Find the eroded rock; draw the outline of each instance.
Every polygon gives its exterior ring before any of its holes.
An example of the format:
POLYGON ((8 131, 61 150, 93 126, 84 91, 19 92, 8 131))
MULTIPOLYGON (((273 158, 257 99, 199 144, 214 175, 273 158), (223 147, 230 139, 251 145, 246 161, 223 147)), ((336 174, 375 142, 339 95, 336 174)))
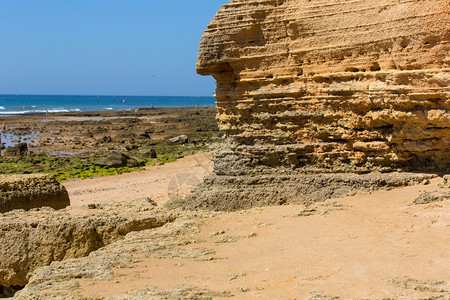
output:
POLYGON ((380 189, 405 186, 419 183, 426 179, 430 179, 437 176, 428 174, 402 173, 375 174, 292 174, 287 173, 246 176, 223 176, 212 175, 205 178, 203 183, 196 187, 187 199, 184 207, 188 209, 204 209, 224 211, 232 211, 261 206, 295 204, 308 204, 327 200, 327 199, 351 195, 357 192, 369 192, 380 189))
MULTIPOLYGON (((55 261, 49 266, 37 269, 30 275, 30 281, 25 288, 16 294, 16 299, 28 299, 32 297, 61 297, 65 299, 76 299, 83 298, 76 279, 93 279, 101 281, 114 279, 114 269, 125 268, 139 260, 136 256, 144 257, 154 255, 164 258, 184 258, 209 261, 215 258, 215 253, 209 249, 182 247, 196 242, 195 234, 198 233, 202 218, 213 216, 207 213, 193 213, 185 212, 176 220, 159 228, 130 233, 123 240, 105 246, 87 257, 55 261)), ((157 290, 153 292, 147 291, 132 291, 128 294, 114 297, 111 299, 129 299, 133 293, 143 293, 140 297, 161 297, 169 295, 160 294, 157 290)), ((217 296, 223 293, 209 291, 202 295, 217 296)), ((178 295, 182 298, 191 295, 188 291, 178 295)), ((229 294, 224 292, 222 297, 229 294)), ((172 289, 169 293, 175 293, 172 289)), ((141 298, 136 295, 137 299, 141 298)), ((201 294, 193 294, 198 296, 201 294)))
POLYGON ((4 153, 4 157, 24 157, 26 156, 28 152, 28 148, 27 143, 19 143, 14 146, 10 147, 7 147, 4 153))
POLYGON ((56 209, 61 209, 70 205, 70 202, 67 190, 58 182, 56 180, 54 176, 50 174, 32 174, 28 175, 0 175, 0 214, 15 209, 24 209, 26 210, 39 207, 47 206, 56 209))
MULTIPOLYGON (((261 196, 255 196, 255 184, 266 190, 264 183, 273 181, 278 183, 280 174, 354 173, 419 171, 447 173, 450 168, 450 122, 448 88, 450 77, 447 55, 449 51, 448 0, 399 2, 371 1, 342 1, 325 4, 312 1, 288 1, 270 0, 256 1, 234 0, 223 6, 210 23, 201 40, 196 71, 203 75, 212 75, 217 81, 216 93, 219 127, 227 134, 227 141, 215 154, 215 175, 208 184, 207 191, 220 190, 224 180, 229 187, 235 181, 242 181, 235 198, 229 193, 226 202, 249 201, 268 202, 263 198, 272 194, 267 192, 256 192, 261 196), (260 181, 251 179, 262 174, 273 178, 260 181)), ((300 183, 307 179, 300 178, 300 183)))
POLYGON ((28 212, 16 210, 0 215, 0 287, 5 290, 15 286, 24 286, 28 281, 29 273, 38 267, 49 265, 51 262, 86 256, 92 252, 124 237, 127 233, 161 226, 176 219, 178 213, 156 208, 152 202, 147 199, 139 199, 134 201, 121 203, 96 204, 95 208, 75 208, 71 207, 57 211, 50 208, 34 209, 28 212))

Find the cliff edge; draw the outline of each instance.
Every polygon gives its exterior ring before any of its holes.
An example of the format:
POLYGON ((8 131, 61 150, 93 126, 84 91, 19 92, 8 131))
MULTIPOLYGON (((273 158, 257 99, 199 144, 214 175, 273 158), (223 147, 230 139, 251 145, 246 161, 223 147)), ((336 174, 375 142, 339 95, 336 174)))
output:
MULTIPOLYGON (((426 1, 397 1, 375 0, 343 1, 233 0, 219 10, 201 39, 196 71, 203 75, 212 75, 217 81, 216 94, 219 126, 226 134, 226 142, 214 153, 215 174, 207 180, 190 199, 189 208, 238 209, 249 206, 242 201, 267 204, 275 203, 304 202, 308 200, 305 192, 309 187, 331 183, 353 187, 358 174, 372 173, 371 179, 382 184, 397 172, 402 172, 403 184, 409 184, 408 172, 448 173, 450 169, 450 143, 449 84, 450 80, 449 53, 450 21, 448 0, 426 1), (295 188, 286 189, 284 184, 287 180, 295 188), (239 192, 230 195, 232 189, 239 192)), ((328 189, 325 194, 334 192, 328 189)))

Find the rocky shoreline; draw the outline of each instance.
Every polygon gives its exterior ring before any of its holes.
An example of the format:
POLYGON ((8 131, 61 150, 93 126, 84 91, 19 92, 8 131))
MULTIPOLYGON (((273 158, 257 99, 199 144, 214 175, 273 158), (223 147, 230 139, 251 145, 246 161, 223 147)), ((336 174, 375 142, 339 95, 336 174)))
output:
POLYGON ((209 150, 210 145, 219 141, 220 136, 215 119, 215 108, 158 108, 142 110, 137 113, 126 111, 40 114, 16 117, 0 118, 6 125, 6 129, 0 134, 10 137, 7 144, 3 138, 3 146, 8 145, 2 152, 4 157, 0 158, 0 174, 53 173, 59 181, 105 176, 129 172, 142 166, 163 164, 200 151, 209 150))
POLYGON ((209 25, 200 43, 197 72, 217 79, 217 126, 214 117, 215 109, 205 108, 143 110, 134 112, 77 113, 33 116, 8 119, 8 133, 21 138, 16 148, 8 148, 0 162, 0 174, 51 172, 61 181, 130 172, 146 166, 157 166, 168 162, 181 163, 181 157, 207 149, 220 140, 213 153, 214 171, 187 157, 179 171, 158 173, 158 177, 173 176, 168 180, 154 179, 148 169, 134 186, 126 173, 111 179, 110 186, 85 187, 87 202, 57 211, 46 207, 0 213, 0 296, 22 299, 208 299, 232 297, 239 299, 450 299, 450 259, 448 249, 450 232, 449 153, 450 138, 448 46, 448 0, 422 1, 335 1, 233 0, 221 8, 209 25), (207 176, 187 198, 170 190, 201 182, 192 173, 199 165, 207 176), (131 199, 121 195, 141 195, 144 185, 165 192, 169 199, 145 197, 131 199), (123 200, 106 203, 115 187, 123 200))

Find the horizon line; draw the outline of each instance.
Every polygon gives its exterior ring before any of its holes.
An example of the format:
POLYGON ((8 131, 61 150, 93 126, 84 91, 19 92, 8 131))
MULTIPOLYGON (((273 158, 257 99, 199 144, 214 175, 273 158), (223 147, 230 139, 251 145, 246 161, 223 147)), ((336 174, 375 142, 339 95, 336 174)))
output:
POLYGON ((35 94, 29 93, 31 94, 23 93, 25 94, 8 93, 4 94, 0 93, 0 96, 83 96, 87 97, 91 96, 96 97, 195 97, 207 97, 216 98, 212 95, 208 96, 200 95, 194 95, 196 96, 188 95, 182 95, 184 96, 176 95, 137 95, 115 94, 35 94))

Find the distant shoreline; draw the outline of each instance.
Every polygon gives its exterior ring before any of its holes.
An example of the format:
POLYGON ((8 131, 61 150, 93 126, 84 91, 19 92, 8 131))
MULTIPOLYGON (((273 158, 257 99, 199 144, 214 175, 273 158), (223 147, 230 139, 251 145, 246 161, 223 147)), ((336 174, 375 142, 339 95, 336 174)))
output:
POLYGON ((137 108, 144 109, 151 109, 152 106, 156 108, 166 108, 203 107, 214 107, 216 102, 215 97, 169 96, 89 96, 43 95, 0 95, 0 117, 4 117, 27 115, 54 113, 90 112, 107 111, 133 111, 137 108))
MULTIPOLYGON (((104 110, 82 111, 69 111, 49 112, 48 114, 45 112, 36 112, 16 114, 0 114, 0 121, 2 118, 21 117, 40 117, 45 115, 52 116, 100 116, 104 114, 109 112, 114 113, 119 113, 121 112, 129 114, 135 114, 134 109, 112 110, 104 110)), ((139 111, 155 111, 163 109, 187 109, 187 108, 191 109, 196 106, 161 106, 159 107, 153 107, 155 108, 147 107, 141 107, 139 111)), ((212 108, 216 107, 215 105, 207 106, 203 105, 203 106, 199 105, 198 108, 212 108)))

